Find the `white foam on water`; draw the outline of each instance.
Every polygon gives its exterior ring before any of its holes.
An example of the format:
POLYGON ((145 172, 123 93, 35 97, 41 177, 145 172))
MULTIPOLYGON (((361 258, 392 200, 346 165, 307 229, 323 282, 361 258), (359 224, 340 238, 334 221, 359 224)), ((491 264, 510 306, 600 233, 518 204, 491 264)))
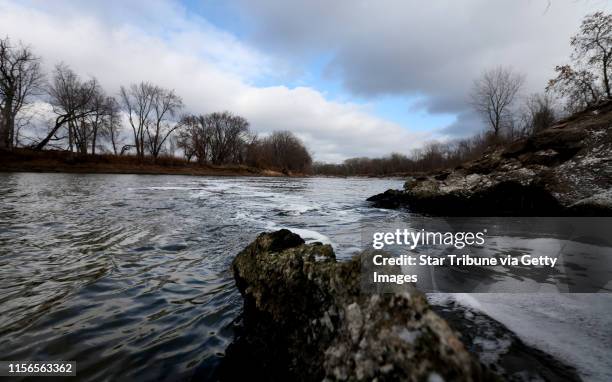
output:
POLYGON ((236 187, 233 185, 228 183, 220 182, 215 182, 213 183, 204 183, 201 188, 202 189, 206 191, 219 193, 226 192, 236 187))
POLYGON ((126 189, 129 191, 149 190, 160 191, 188 191, 197 190, 201 189, 199 187, 185 186, 152 186, 150 187, 136 187, 138 188, 130 187, 126 189))
POLYGON ((319 209, 318 208, 314 206, 305 204, 285 204, 280 207, 281 211, 286 213, 286 214, 294 216, 298 216, 311 211, 315 211, 319 209))
POLYGON ((442 304, 454 301, 461 305, 480 311, 505 325, 527 344, 550 354, 570 365, 574 366, 585 381, 602 382, 612 381, 612 359, 610 352, 612 345, 612 294, 566 294, 554 293, 508 294, 490 293, 488 294, 432 294, 427 297, 432 303, 442 304))
POLYGON ((329 237, 316 231, 312 230, 295 228, 287 227, 282 227, 288 229, 294 233, 302 237, 307 243, 316 242, 320 242, 324 244, 328 244, 332 245, 333 243, 329 237))
POLYGON ((300 228, 296 228, 287 226, 282 226, 270 221, 266 226, 266 229, 272 231, 274 230, 287 229, 296 234, 302 237, 306 243, 319 242, 323 244, 327 244, 334 245, 329 237, 319 232, 312 230, 300 228))

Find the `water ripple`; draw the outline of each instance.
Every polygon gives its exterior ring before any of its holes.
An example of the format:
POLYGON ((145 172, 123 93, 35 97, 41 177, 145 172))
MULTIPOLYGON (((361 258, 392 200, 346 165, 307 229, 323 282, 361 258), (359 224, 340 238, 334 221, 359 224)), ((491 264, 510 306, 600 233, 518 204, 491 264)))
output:
POLYGON ((359 245, 359 221, 365 214, 385 216, 396 212, 366 208, 363 200, 369 195, 400 185, 400 181, 378 180, 244 178, 199 178, 182 176, 36 174, 0 174, 0 347, 3 351, 2 359, 77 359, 79 380, 158 380, 187 378, 197 370, 198 375, 211 375, 232 338, 234 321, 242 307, 229 267, 233 257, 261 231, 283 227, 292 228, 313 239, 331 241, 340 256, 347 256, 359 245))

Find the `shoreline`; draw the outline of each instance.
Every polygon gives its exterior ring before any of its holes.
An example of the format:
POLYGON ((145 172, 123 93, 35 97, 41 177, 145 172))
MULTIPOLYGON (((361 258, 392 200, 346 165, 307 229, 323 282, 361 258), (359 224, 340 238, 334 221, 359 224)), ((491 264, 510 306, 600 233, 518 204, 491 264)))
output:
POLYGON ((249 169, 211 168, 203 168, 199 169, 189 168, 185 169, 165 168, 162 166, 148 166, 124 168, 107 168, 103 166, 91 167, 75 167, 53 166, 53 168, 46 168, 35 166, 18 166, 10 167, 0 164, 0 173, 17 173, 60 174, 89 174, 126 175, 155 175, 163 176, 167 175, 186 176, 211 177, 217 176, 222 177, 303 177, 298 175, 288 175, 278 172, 270 170, 253 171, 249 169))
POLYGON ((360 174, 348 175, 338 175, 302 173, 255 167, 243 164, 225 165, 202 164, 195 162, 189 162, 182 158, 171 156, 161 156, 155 159, 149 157, 141 158, 130 155, 96 154, 81 154, 74 152, 59 150, 47 150, 41 151, 25 148, 18 148, 11 150, 0 149, 0 173, 58 173, 160 175, 209 176, 283 177, 300 178, 306 178, 311 177, 345 179, 353 178, 364 179, 386 179, 403 180, 411 176, 422 176, 423 173, 360 174))
POLYGON ((19 149, 12 151, 0 151, 0 173, 7 173, 25 172, 30 173, 66 173, 89 174, 122 174, 145 175, 175 175, 198 176, 242 176, 265 177, 303 177, 303 174, 289 174, 274 170, 257 168, 244 165, 235 165, 219 166, 186 162, 180 158, 166 157, 154 161, 149 158, 141 159, 131 156, 91 155, 81 155, 73 153, 60 151, 36 151, 24 149, 19 149))
POLYGON ((393 209, 407 207, 414 212, 443 216, 612 216, 612 181, 604 175, 612 172, 609 155, 612 150, 612 135, 609 130, 612 123, 612 101, 607 101, 560 121, 554 125, 505 146, 492 147, 479 158, 450 169, 435 171, 407 178, 402 189, 398 190, 391 189, 367 199, 377 207, 393 209))

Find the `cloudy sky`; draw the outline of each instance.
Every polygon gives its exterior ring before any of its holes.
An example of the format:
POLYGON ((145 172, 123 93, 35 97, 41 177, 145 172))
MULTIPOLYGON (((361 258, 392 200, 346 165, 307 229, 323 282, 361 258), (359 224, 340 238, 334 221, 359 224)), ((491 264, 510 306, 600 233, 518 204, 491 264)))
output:
POLYGON ((43 59, 47 70, 62 60, 84 76, 95 76, 109 93, 117 94, 120 85, 147 80, 172 89, 182 96, 189 112, 200 113, 229 110, 246 117, 255 131, 262 134, 275 130, 291 130, 304 139, 316 160, 335 162, 354 156, 379 156, 394 152, 406 153, 432 139, 448 139, 472 134, 482 129, 482 123, 473 115, 466 101, 473 80, 482 70, 499 65, 511 66, 527 75, 525 94, 542 90, 555 65, 566 62, 569 54, 569 38, 577 30, 583 15, 598 10, 611 11, 608 1, 554 0, 439 0, 435 1, 387 0, 368 1, 356 0, 190 0, 186 1, 148 0, 62 1, 0 0, 0 33, 30 45, 43 59))

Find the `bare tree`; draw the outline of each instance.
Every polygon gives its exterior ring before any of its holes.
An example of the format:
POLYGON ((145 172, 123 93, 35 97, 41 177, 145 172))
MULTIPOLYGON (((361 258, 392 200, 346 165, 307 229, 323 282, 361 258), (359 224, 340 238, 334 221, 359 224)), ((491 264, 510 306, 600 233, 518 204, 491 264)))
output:
MULTIPOLYGON (((72 138, 74 145, 81 154, 87 154, 89 147, 91 147, 91 154, 95 154, 99 136, 106 119, 108 118, 108 107, 107 103, 108 99, 95 79, 91 79, 90 83, 93 90, 89 107, 91 111, 68 123, 70 136, 72 138)), ((72 143, 69 148, 72 150, 72 143)))
POLYGON ((305 173, 310 171, 312 164, 312 159, 310 154, 301 140, 291 132, 287 131, 277 131, 262 139, 254 138, 248 146, 247 157, 247 162, 252 165, 258 167, 279 169, 284 172, 300 172, 305 173))
POLYGON ((210 135, 210 159, 213 164, 241 163, 243 160, 243 148, 249 132, 249 124, 247 120, 242 117, 234 115, 227 111, 220 113, 216 112, 207 115, 202 118, 201 123, 204 129, 208 131, 210 135))
POLYGON ((44 76, 40 68, 40 58, 34 55, 30 48, 22 45, 12 46, 8 37, 0 40, 0 147, 11 149, 15 143, 16 137, 15 126, 18 116, 31 101, 35 95, 41 94, 44 86, 44 76))
POLYGON ((531 95, 526 98, 523 106, 519 125, 520 129, 519 135, 523 136, 535 133, 551 126, 555 123, 557 116, 553 99, 547 94, 541 94, 537 93, 531 95))
POLYGON ((549 81, 546 90, 553 91, 566 100, 566 109, 571 112, 575 112, 595 104, 603 98, 612 99, 612 15, 601 12, 597 12, 584 17, 579 32, 571 38, 570 44, 573 48, 571 65, 560 65, 555 67, 557 76, 549 81))
POLYGON ((183 155, 189 163, 193 157, 196 156, 196 145, 197 147, 196 139, 197 135, 198 125, 197 117, 193 116, 185 116, 182 121, 183 127, 178 133, 176 137, 177 148, 183 151, 183 155))
POLYGON ((120 95, 124 110, 128 116, 129 123, 132 128, 134 139, 134 146, 139 157, 143 157, 147 149, 153 157, 157 157, 168 137, 181 125, 172 120, 183 107, 182 99, 171 90, 164 89, 147 82, 142 82, 138 84, 132 84, 129 88, 121 87, 120 95))
POLYGON ((556 66, 557 77, 553 79, 549 80, 546 90, 547 92, 554 91, 566 100, 566 109, 571 112, 575 112, 595 104, 601 99, 601 93, 599 88, 596 83, 597 76, 587 70, 575 70, 570 65, 556 66))
POLYGON ((584 62, 601 75, 603 92, 607 98, 612 98, 612 27, 612 14, 606 14, 602 12, 597 12, 586 16, 583 20, 579 33, 572 37, 570 44, 574 49, 573 57, 576 62, 584 62))
POLYGON ((211 141, 212 130, 205 125, 205 116, 200 116, 190 115, 183 117, 182 123, 183 127, 177 134, 177 147, 182 150, 185 157, 188 161, 195 157, 199 163, 205 163, 209 161, 209 157, 211 141))
POLYGON ((116 156, 118 153, 118 148, 121 144, 120 139, 121 122, 120 107, 118 103, 114 97, 108 97, 105 103, 106 115, 103 121, 101 134, 105 138, 106 138, 111 145, 113 152, 116 156))
POLYGON ((177 129, 181 127, 181 123, 173 120, 176 115, 183 107, 182 99, 174 93, 174 91, 156 87, 153 100, 153 120, 145 125, 147 143, 149 151, 154 158, 157 158, 169 136, 177 129))
POLYGON ((424 147, 411 150, 410 156, 396 153, 380 158, 350 158, 339 164, 314 163, 312 169, 315 174, 348 176, 355 175, 388 175, 402 173, 417 173, 452 168, 466 161, 478 158, 489 148, 492 142, 491 134, 482 133, 472 137, 446 142, 430 142, 424 147))
POLYGON ((67 127, 68 133, 68 143, 71 150, 77 144, 82 144, 84 135, 88 135, 86 123, 83 119, 98 112, 99 105, 96 101, 101 92, 101 88, 95 79, 83 82, 69 67, 64 64, 58 64, 55 69, 53 80, 48 90, 50 103, 56 116, 53 126, 45 137, 39 143, 35 145, 36 149, 41 150, 52 140, 62 140, 67 137, 62 137, 57 135, 62 127, 67 127))
POLYGON ((508 68, 498 67, 494 69, 485 71, 480 78, 475 81, 473 87, 471 95, 472 104, 476 110, 493 131, 495 137, 499 137, 502 128, 509 125, 512 117, 511 110, 513 104, 524 82, 524 76, 508 68))
POLYGON ((121 87, 120 92, 120 96, 124 110, 127 114, 129 123, 132 129, 134 138, 134 146, 139 157, 144 157, 145 149, 145 135, 146 127, 150 122, 156 90, 155 86, 147 82, 142 82, 138 84, 132 84, 129 88, 121 87))
POLYGON ((89 126, 88 134, 83 137, 85 152, 87 154, 87 146, 91 144, 91 154, 95 155, 96 151, 96 147, 98 143, 98 139, 108 112, 106 103, 107 99, 106 95, 100 89, 94 97, 92 101, 94 105, 93 106, 94 112, 84 118, 84 123, 89 126))
POLYGON ((226 164, 239 164, 245 162, 247 154, 247 147, 254 137, 250 134, 248 121, 242 117, 234 115, 228 112, 219 112, 196 116, 194 115, 184 117, 181 123, 183 129, 178 133, 177 144, 188 160, 196 156, 198 163, 212 163, 217 165, 226 164))

